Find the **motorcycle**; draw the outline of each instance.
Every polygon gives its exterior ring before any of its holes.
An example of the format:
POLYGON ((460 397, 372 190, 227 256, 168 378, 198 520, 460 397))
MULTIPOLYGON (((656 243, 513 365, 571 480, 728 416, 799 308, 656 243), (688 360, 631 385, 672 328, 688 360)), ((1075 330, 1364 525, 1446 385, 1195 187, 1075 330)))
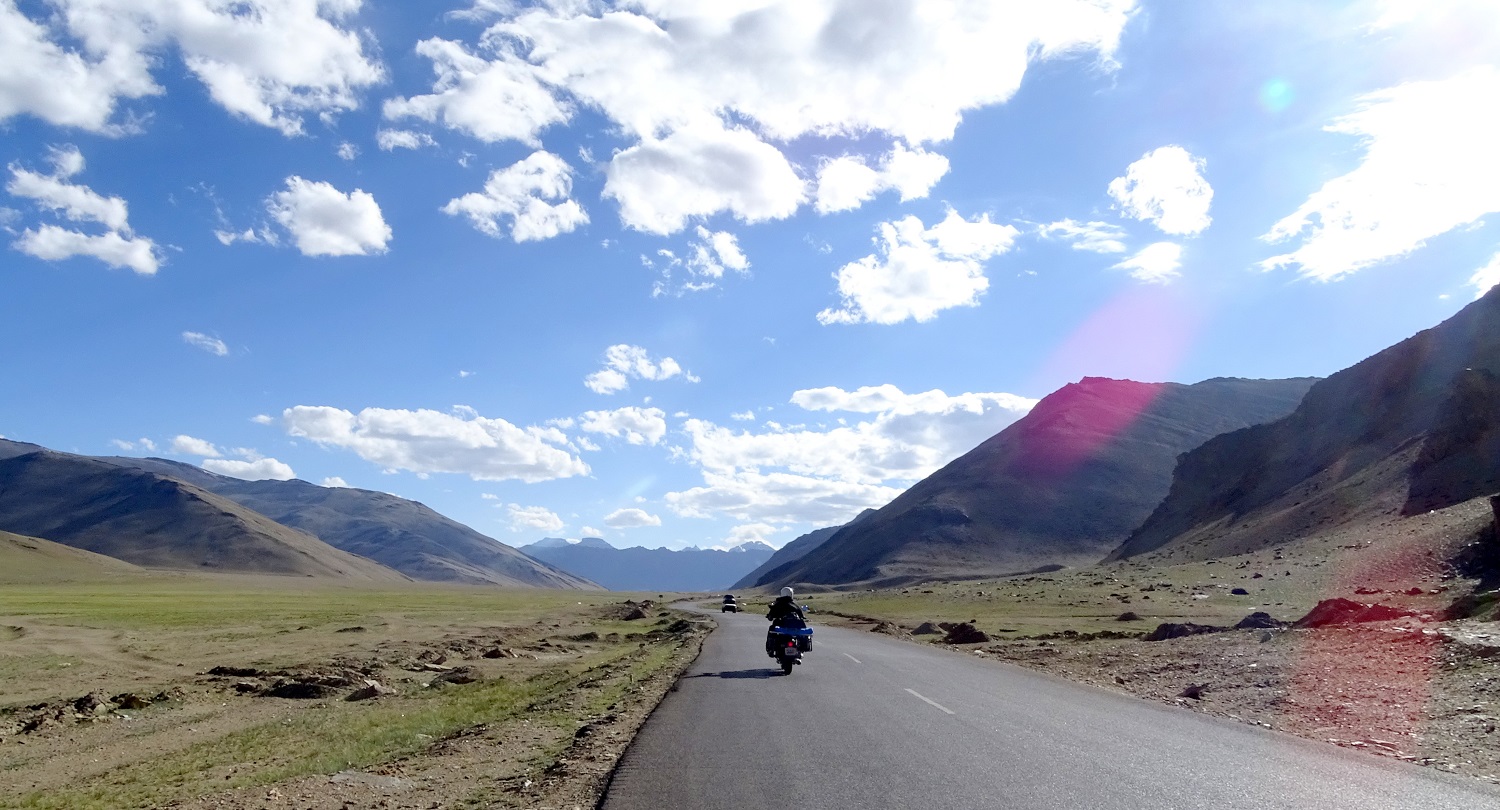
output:
POLYGON ((794 616, 780 618, 771 628, 767 644, 769 656, 776 659, 784 675, 789 675, 794 667, 801 664, 803 655, 810 651, 813 631, 805 622, 794 616))

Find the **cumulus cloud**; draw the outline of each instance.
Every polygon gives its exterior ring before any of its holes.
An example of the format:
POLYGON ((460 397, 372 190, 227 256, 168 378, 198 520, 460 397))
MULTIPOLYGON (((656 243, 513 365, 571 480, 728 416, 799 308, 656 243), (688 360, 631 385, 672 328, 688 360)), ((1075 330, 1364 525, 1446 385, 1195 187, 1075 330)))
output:
POLYGON ((1476 300, 1500 283, 1500 253, 1496 253, 1485 266, 1476 270, 1469 280, 1469 284, 1475 291, 1474 296, 1476 300))
POLYGON ((1066 219, 1040 226, 1038 232, 1044 239, 1054 239, 1067 242, 1076 250, 1105 254, 1125 252, 1127 248, 1124 242, 1125 232, 1120 226, 1100 221, 1078 222, 1071 219, 1066 219))
MULTIPOLYGON (((965 112, 1009 100, 1034 62, 1079 55, 1108 66, 1122 30, 1135 8, 1135 0, 1066 0, 1027 4, 973 4, 948 0, 870 5, 827 0, 762 0, 752 3, 619 2, 524 4, 487 3, 470 18, 494 21, 474 45, 432 38, 416 46, 438 75, 431 94, 392 99, 383 110, 388 119, 414 118, 439 124, 486 141, 512 140, 537 145, 543 129, 567 122, 580 108, 599 113, 635 142, 615 154, 606 168, 607 195, 618 201, 627 226, 655 233, 676 232, 691 218, 724 212, 748 222, 789 216, 806 196, 805 187, 778 146, 809 137, 874 135, 880 142, 917 145, 948 140, 965 112)), ((892 160, 883 182, 908 197, 924 195, 940 173, 936 156, 922 165, 892 160)), ((869 190, 851 187, 835 174, 826 186, 825 206, 845 206, 869 190)))
POLYGON ((360 35, 340 25, 361 8, 360 0, 247 0, 239 3, 193 0, 142 3, 137 0, 55 0, 56 13, 33 20, 18 10, 13 0, 0 1, 0 47, 8 56, 0 66, 0 120, 19 114, 33 114, 50 123, 115 134, 130 127, 112 121, 119 101, 162 93, 151 74, 173 54, 206 88, 215 102, 232 114, 290 135, 302 132, 304 115, 330 116, 357 107, 360 91, 385 79, 383 69, 366 55, 360 35))
POLYGON ((355 144, 346 141, 340 143, 336 149, 336 153, 342 160, 351 161, 355 159, 359 153, 359 149, 355 144))
POLYGON ((179 455, 193 455, 214 458, 222 455, 221 451, 210 442, 184 434, 175 436, 172 441, 169 452, 179 455))
POLYGON ((506 505, 507 511, 513 531, 534 530, 549 532, 557 532, 564 528, 566 524, 557 514, 543 507, 537 506, 525 506, 518 504, 512 503, 506 505))
POLYGON ((376 134, 377 146, 384 151, 393 151, 397 149, 404 149, 415 150, 436 145, 436 141, 429 135, 425 133, 407 130, 389 129, 379 129, 376 134))
POLYGON ((372 194, 359 189, 345 194, 327 182, 309 181, 295 175, 287 178, 285 190, 273 194, 265 204, 271 217, 291 234, 300 252, 308 256, 334 256, 367 255, 385 252, 392 235, 372 194))
POLYGON ((631 445, 657 445, 666 434, 665 414, 661 409, 630 406, 614 410, 585 412, 580 419, 579 426, 584 432, 600 434, 624 439, 631 445))
POLYGON ((1175 235, 1197 235, 1211 224, 1209 213, 1214 191, 1202 174, 1206 161, 1193 155, 1181 146, 1169 145, 1153 150, 1128 166, 1125 175, 1110 182, 1108 192, 1124 216, 1152 223, 1164 233, 1175 235))
POLYGON ((69 181, 85 169, 85 159, 74 146, 51 149, 49 157, 54 169, 50 175, 32 171, 13 163, 8 167, 11 175, 5 189, 13 196, 32 200, 38 208, 76 223, 97 223, 107 229, 104 233, 87 233, 48 223, 23 231, 12 246, 39 259, 55 261, 81 256, 97 258, 114 268, 127 267, 141 274, 153 274, 159 269, 160 259, 155 243, 150 239, 134 235, 128 224, 128 205, 122 198, 102 196, 87 186, 69 181))
POLYGON ((608 166, 603 195, 618 202, 622 221, 629 228, 664 235, 681 230, 689 218, 727 213, 748 224, 787 217, 796 212, 806 194, 805 184, 782 153, 745 128, 714 125, 677 130, 664 138, 646 140, 617 153, 608 166))
POLYGON ((509 219, 511 236, 516 242, 539 241, 572 231, 589 221, 587 214, 576 201, 571 199, 572 169, 565 161, 550 152, 538 151, 509 167, 492 172, 482 192, 469 193, 447 203, 441 211, 452 216, 465 215, 480 232, 496 237, 502 234, 501 219, 509 219))
POLYGON ((557 428, 541 427, 520 428, 500 418, 486 418, 463 407, 450 414, 436 411, 367 408, 357 413, 326 406, 294 406, 282 412, 283 425, 290 435, 310 439, 322 447, 348 450, 388 471, 404 470, 419 473, 454 473, 467 475, 476 480, 517 480, 535 482, 588 474, 589 466, 566 449, 567 437, 557 428))
POLYGON ((604 520, 606 526, 617 529, 660 526, 662 522, 659 516, 653 515, 641 509, 635 508, 623 508, 615 511, 606 516, 604 520))
POLYGON ((902 201, 926 197, 932 188, 949 170, 949 160, 944 156, 921 149, 913 150, 898 142, 891 152, 884 156, 877 167, 870 167, 862 156, 844 155, 825 162, 818 170, 814 205, 819 214, 854 209, 885 190, 896 190, 902 201))
POLYGON ((1158 242, 1147 246, 1132 256, 1114 265, 1115 269, 1127 270, 1133 278, 1146 283, 1167 283, 1178 277, 1181 263, 1182 247, 1176 243, 1166 242, 1158 242))
POLYGON ((201 463, 204 469, 224 475, 247 480, 290 480, 296 477, 292 467, 274 458, 233 459, 210 458, 201 463))
POLYGON ((274 418, 267 414, 259 414, 251 418, 251 421, 256 424, 265 425, 270 425, 274 423, 274 418))
POLYGON ((321 486, 331 488, 348 488, 349 486, 343 478, 336 476, 330 476, 323 479, 320 483, 321 486))
POLYGON ((983 261, 1010 249, 1019 232, 1014 226, 994 224, 987 215, 968 221, 950 208, 945 219, 929 229, 915 216, 881 224, 876 242, 878 253, 846 265, 835 274, 843 306, 822 310, 817 317, 821 324, 858 323, 896 324, 909 319, 924 322, 934 319, 941 310, 959 306, 975 306, 989 283, 983 272, 983 261))
POLYGON ((924 477, 996 433, 1026 413, 1036 400, 1004 393, 967 393, 950 396, 939 390, 908 394, 890 384, 848 391, 834 387, 798 390, 791 397, 791 403, 812 412, 865 414, 867 418, 830 427, 787 428, 768 423, 761 432, 731 429, 702 420, 688 419, 682 427, 690 442, 682 455, 701 469, 705 485, 665 495, 665 501, 676 513, 690 517, 730 516, 744 521, 829 523, 846 521, 863 508, 882 506, 899 494, 904 485, 924 477))
POLYGON ((225 356, 230 352, 227 346, 222 340, 199 332, 185 331, 181 336, 184 342, 216 356, 225 356))
MULTIPOLYGON (((613 394, 628 388, 630 379, 656 381, 669 379, 683 373, 681 366, 671 357, 652 360, 647 350, 641 347, 627 344, 618 344, 606 348, 604 367, 585 378, 584 385, 593 391, 602 394, 613 394)), ((690 375, 686 375, 691 382, 697 380, 690 375)))
POLYGON ((1296 268, 1301 276, 1322 281, 1335 280, 1385 260, 1410 254, 1430 239, 1500 210, 1500 152, 1493 147, 1500 133, 1493 100, 1500 96, 1500 69, 1484 66, 1441 81, 1411 82, 1361 97, 1355 111, 1333 121, 1325 130, 1359 138, 1365 154, 1358 168, 1326 182, 1291 214, 1277 222, 1263 238, 1272 244, 1301 238, 1296 249, 1260 262, 1261 269, 1296 268))

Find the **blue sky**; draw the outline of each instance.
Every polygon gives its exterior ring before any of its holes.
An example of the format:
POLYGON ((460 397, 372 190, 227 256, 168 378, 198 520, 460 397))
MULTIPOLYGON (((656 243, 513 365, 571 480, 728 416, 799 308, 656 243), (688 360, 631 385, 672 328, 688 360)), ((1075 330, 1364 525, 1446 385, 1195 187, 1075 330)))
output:
POLYGON ((167 456, 240 477, 287 477, 380 490, 419 500, 514 546, 548 536, 598 535, 618 546, 727 546, 758 538, 774 545, 877 505, 1020 417, 1039 397, 1086 375, 1160 381, 1328 375, 1447 317, 1499 280, 1500 9, 1482 0, 988 2, 773 0, 411 4, 331 0, 0 0, 0 151, 6 163, 1 205, 0 436, 80 453, 167 456))

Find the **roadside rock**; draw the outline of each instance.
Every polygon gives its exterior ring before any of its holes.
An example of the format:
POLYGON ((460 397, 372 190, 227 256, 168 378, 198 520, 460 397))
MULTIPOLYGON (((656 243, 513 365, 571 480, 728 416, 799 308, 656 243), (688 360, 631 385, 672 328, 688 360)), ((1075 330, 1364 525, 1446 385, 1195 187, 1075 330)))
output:
POLYGON ((371 679, 366 679, 365 686, 355 691, 345 698, 346 701, 357 701, 366 700, 388 695, 395 694, 395 691, 385 686, 378 681, 371 679))
POLYGON ((987 634, 968 623, 953 624, 948 630, 943 642, 950 644, 963 644, 986 643, 992 640, 987 634))
POLYGON ((1146 641, 1159 641, 1204 634, 1222 632, 1224 628, 1215 626, 1190 623, 1161 623, 1142 639, 1146 641))
POLYGON ((912 635, 931 635, 941 632, 938 626, 931 622, 923 622, 912 631, 912 635))
POLYGON ((1238 622, 1233 629, 1278 629, 1286 626, 1285 622, 1278 621, 1265 612, 1256 611, 1250 614, 1238 622))
POLYGON ((1335 598, 1321 601, 1302 618, 1293 623, 1294 628, 1309 628, 1397 619, 1416 615, 1411 611, 1380 604, 1364 604, 1341 598, 1335 598))

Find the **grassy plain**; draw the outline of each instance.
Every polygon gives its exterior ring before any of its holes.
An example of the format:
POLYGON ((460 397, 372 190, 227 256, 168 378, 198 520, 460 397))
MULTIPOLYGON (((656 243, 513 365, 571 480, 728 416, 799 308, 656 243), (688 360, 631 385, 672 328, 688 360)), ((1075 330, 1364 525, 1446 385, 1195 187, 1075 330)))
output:
MULTIPOLYGON (((670 677, 690 656, 693 633, 680 625, 668 632, 677 615, 653 608, 645 618, 626 620, 622 594, 411 585, 351 587, 291 578, 132 576, 95 581, 2 586, 0 598, 0 808, 133 808, 208 802, 226 808, 259 806, 250 797, 271 786, 309 807, 338 807, 361 788, 330 783, 325 776, 348 770, 399 772, 402 795, 422 793, 412 806, 430 807, 434 798, 460 804, 482 794, 490 806, 524 806, 547 781, 540 776, 569 748, 580 725, 624 722, 638 704, 653 704, 644 685, 670 677), (465 778, 425 781, 459 737, 485 742, 483 756, 465 761, 465 778), (335 684, 311 700, 266 696, 277 683, 335 684), (370 701, 344 699, 369 679, 389 692, 370 701)), ((606 736, 628 739, 624 726, 606 736)))

